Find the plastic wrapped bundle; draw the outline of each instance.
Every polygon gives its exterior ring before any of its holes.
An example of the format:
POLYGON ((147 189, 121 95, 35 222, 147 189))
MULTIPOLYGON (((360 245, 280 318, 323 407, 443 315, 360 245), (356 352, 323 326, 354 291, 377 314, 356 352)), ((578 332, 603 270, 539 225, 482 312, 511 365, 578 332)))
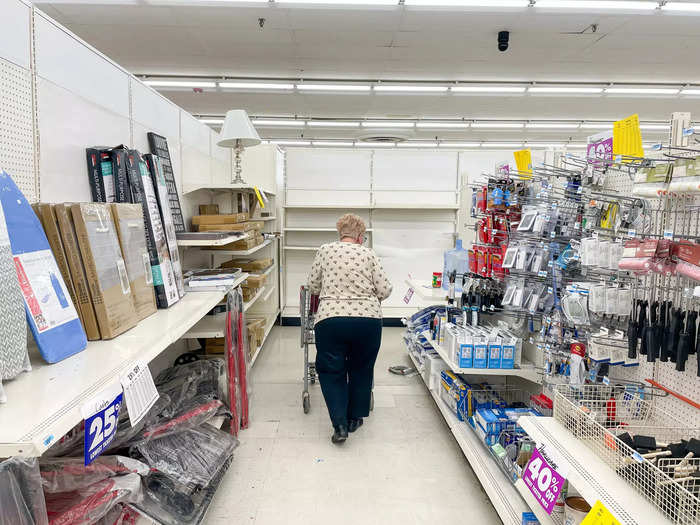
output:
POLYGON ((0 463, 0 525, 47 525, 48 521, 45 501, 39 469, 38 462, 35 458, 28 458, 14 457, 0 463))
POLYGON ((137 503, 142 500, 142 493, 141 476, 137 474, 128 474, 121 476, 111 477, 69 492, 46 493, 46 503, 49 520, 49 525, 90 525, 104 517, 118 504, 122 502, 137 503))
POLYGON ((85 467, 83 457, 67 458, 46 458, 41 460, 40 466, 41 480, 45 493, 71 492, 85 488, 95 483, 106 479, 133 473, 145 476, 150 470, 148 466, 141 462, 131 458, 120 456, 101 456, 85 467))
POLYGON ((138 444, 135 448, 145 459, 149 466, 185 484, 203 487, 209 484, 221 465, 232 453, 238 443, 234 437, 207 424, 203 424, 199 427, 143 442, 138 444))
POLYGON ((140 515, 139 513, 128 506, 120 503, 111 508, 106 515, 96 522, 96 525, 136 525, 139 519, 140 515))
POLYGON ((160 394, 170 396, 173 409, 176 412, 180 404, 199 395, 209 395, 213 398, 225 399, 221 382, 224 368, 224 361, 220 359, 207 359, 169 368, 161 372, 154 381, 160 394))

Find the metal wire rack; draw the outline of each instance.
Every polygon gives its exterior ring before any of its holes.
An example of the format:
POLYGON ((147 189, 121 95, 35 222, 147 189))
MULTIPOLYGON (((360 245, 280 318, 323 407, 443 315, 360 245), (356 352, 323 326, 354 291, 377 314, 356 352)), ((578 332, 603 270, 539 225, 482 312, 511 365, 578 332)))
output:
MULTIPOLYGON (((697 494, 700 484, 690 475, 680 478, 670 475, 669 467, 676 467, 679 463, 650 454, 642 455, 619 438, 625 433, 653 437, 658 447, 663 448, 669 444, 700 437, 700 428, 693 427, 644 398, 648 394, 635 387, 614 385, 586 385, 578 387, 559 385, 555 388, 554 409, 554 418, 590 449, 616 473, 659 509, 674 523, 681 525, 700 524, 700 499, 697 494)), ((687 463, 692 467, 696 463, 687 463)))
POLYGON ((309 360, 309 345, 315 344, 314 322, 314 318, 318 308, 319 300, 318 296, 312 294, 307 286, 301 286, 300 291, 300 343, 304 353, 304 386, 302 394, 302 405, 305 413, 309 413, 310 409, 310 402, 309 383, 315 384, 317 376, 315 362, 309 360))

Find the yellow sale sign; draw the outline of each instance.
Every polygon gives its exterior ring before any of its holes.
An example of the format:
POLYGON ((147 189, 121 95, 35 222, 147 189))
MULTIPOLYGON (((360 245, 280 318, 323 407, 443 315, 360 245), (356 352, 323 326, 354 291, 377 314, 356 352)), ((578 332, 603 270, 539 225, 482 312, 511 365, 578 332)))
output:
POLYGON ((532 169, 532 163, 531 150, 529 149, 514 151, 514 156, 516 164, 516 167, 520 175, 530 178, 533 172, 532 169))
POLYGON ((581 523, 581 525, 620 525, 620 523, 604 506, 600 501, 597 501, 590 511, 581 523))
POLYGON ((613 128, 613 156, 620 155, 634 157, 644 157, 642 143, 642 139, 638 114, 635 114, 631 116, 614 123, 613 128))

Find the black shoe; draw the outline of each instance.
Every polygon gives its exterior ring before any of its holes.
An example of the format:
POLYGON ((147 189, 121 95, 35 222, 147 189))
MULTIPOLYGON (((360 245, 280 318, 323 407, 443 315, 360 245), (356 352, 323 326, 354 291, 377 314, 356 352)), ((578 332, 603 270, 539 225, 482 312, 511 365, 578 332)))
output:
POLYGON ((363 419, 361 418, 357 418, 355 419, 350 419, 348 428, 349 432, 354 432, 360 427, 363 425, 363 419))
POLYGON ((335 431, 331 439, 334 444, 338 444, 342 443, 346 441, 348 437, 348 430, 347 426, 343 425, 339 425, 334 427, 335 431))

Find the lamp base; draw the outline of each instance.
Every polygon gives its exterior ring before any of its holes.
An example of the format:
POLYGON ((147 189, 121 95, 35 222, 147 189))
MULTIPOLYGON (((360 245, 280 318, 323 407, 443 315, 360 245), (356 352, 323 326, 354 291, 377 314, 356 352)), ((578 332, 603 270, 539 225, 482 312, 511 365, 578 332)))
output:
POLYGON ((235 156, 232 173, 232 177, 231 184, 234 185, 247 185, 241 176, 242 169, 241 162, 242 161, 241 156, 243 149, 243 147, 240 141, 241 140, 237 140, 235 150, 235 156))

